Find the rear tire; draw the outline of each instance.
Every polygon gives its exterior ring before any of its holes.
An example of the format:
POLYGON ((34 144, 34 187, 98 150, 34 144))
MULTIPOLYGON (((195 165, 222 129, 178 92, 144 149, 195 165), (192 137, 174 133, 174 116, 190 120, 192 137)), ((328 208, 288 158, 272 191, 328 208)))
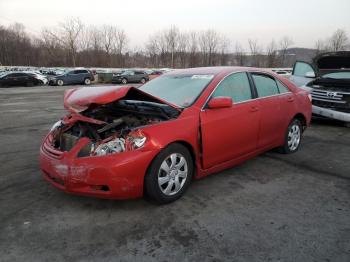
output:
POLYGON ((288 154, 296 152, 299 149, 302 136, 302 124, 300 120, 298 119, 293 119, 289 125, 286 131, 284 145, 279 148, 279 151, 284 154, 288 154))
POLYGON ((172 202, 180 198, 187 189, 192 179, 194 167, 191 155, 187 148, 180 144, 175 143, 170 145, 159 153, 152 162, 147 171, 145 178, 145 191, 148 197, 160 204, 164 204, 172 202))
POLYGON ((143 84, 147 81, 145 80, 147 79, 143 78, 139 81, 143 84))

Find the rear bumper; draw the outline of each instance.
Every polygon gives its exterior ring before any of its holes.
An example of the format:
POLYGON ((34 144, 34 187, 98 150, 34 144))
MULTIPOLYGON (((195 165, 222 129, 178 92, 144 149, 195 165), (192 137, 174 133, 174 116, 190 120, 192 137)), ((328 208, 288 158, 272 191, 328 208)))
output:
POLYGON ((321 116, 338 120, 346 122, 350 122, 350 113, 348 113, 332 110, 333 109, 324 108, 313 105, 312 108, 312 112, 313 114, 321 116))
POLYGON ((81 148, 86 144, 80 140, 74 148, 69 152, 56 153, 54 148, 48 149, 44 142, 40 150, 40 167, 44 179, 59 189, 69 193, 95 197, 115 199, 124 199, 141 197, 143 194, 143 188, 144 176, 149 165, 154 157, 158 153, 155 151, 144 151, 138 150, 98 157, 75 157, 81 148))

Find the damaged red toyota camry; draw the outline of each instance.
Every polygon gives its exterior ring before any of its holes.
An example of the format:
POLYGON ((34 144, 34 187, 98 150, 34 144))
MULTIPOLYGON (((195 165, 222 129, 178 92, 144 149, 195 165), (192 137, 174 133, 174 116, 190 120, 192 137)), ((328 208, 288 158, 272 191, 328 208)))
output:
POLYGON ((45 179, 58 188, 70 193, 114 199, 136 198, 145 195, 160 203, 167 203, 175 200, 184 194, 191 181, 235 165, 270 149, 277 148, 284 153, 292 153, 298 150, 303 132, 310 122, 311 112, 311 99, 307 92, 295 87, 291 82, 273 73, 253 68, 231 67, 207 67, 171 71, 137 88, 125 86, 121 87, 87 87, 67 90, 64 97, 64 106, 70 112, 54 125, 42 143, 40 151, 40 166, 45 179))

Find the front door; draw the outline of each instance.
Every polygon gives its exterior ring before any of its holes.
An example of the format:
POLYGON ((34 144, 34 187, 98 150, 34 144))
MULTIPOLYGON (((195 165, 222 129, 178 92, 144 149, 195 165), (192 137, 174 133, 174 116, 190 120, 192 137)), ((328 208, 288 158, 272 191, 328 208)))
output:
POLYGON ((306 62, 297 61, 294 66, 293 69, 292 76, 291 74, 290 79, 296 86, 300 87, 306 85, 306 84, 314 79, 316 75, 316 73, 311 64, 310 64, 306 62))
POLYGON ((233 101, 233 105, 231 108, 213 109, 206 108, 202 110, 200 115, 201 123, 202 147, 203 155, 203 166, 205 169, 232 159, 234 159, 256 150, 260 117, 260 106, 258 100, 253 100, 252 90, 246 72, 234 73, 225 78, 217 87, 212 97, 227 96, 232 97, 233 101))

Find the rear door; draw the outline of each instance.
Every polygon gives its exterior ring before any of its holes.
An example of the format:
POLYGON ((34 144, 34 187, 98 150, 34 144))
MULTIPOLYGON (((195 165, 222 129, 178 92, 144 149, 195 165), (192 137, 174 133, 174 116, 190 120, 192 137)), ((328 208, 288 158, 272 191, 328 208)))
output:
POLYGON ((28 74, 22 73, 18 73, 17 76, 17 84, 20 85, 28 85, 26 84, 30 82, 30 80, 28 74))
POLYGON ((200 112, 203 161, 204 168, 209 168, 216 165, 239 157, 256 150, 257 144, 260 116, 259 101, 254 99, 254 94, 247 75, 245 72, 231 74, 219 83, 211 98, 222 96, 230 96, 233 100, 233 104, 231 108, 213 109, 205 108, 200 112))
POLYGON ((128 81, 131 82, 137 82, 137 76, 134 71, 130 71, 128 77, 128 81))
POLYGON ((292 74, 290 78, 290 79, 296 86, 300 87, 305 85, 311 81, 316 77, 316 71, 311 64, 307 63, 308 62, 297 61, 294 65, 292 74))
POLYGON ((21 84, 21 81, 20 77, 21 73, 13 73, 9 75, 7 75, 6 81, 9 86, 17 86, 21 84))
POLYGON ((284 124, 286 117, 285 107, 282 106, 281 99, 278 87, 276 82, 274 78, 268 74, 258 73, 251 73, 252 78, 255 86, 259 102, 260 102, 260 124, 258 140, 258 148, 263 148, 275 144, 279 142, 282 134, 284 134, 285 130, 284 124))

